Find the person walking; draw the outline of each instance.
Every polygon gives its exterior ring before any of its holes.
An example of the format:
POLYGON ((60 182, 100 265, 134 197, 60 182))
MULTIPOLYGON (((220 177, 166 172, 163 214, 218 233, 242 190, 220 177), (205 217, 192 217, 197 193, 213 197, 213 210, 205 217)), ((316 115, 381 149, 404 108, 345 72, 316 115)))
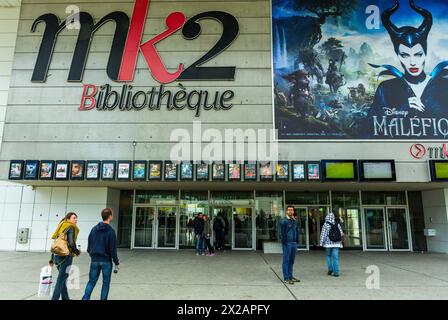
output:
POLYGON ((297 244, 298 240, 298 226, 297 221, 294 215, 296 209, 292 206, 287 206, 286 217, 281 220, 280 225, 280 236, 282 244, 283 256, 282 270, 285 283, 292 284, 296 283, 301 281, 293 276, 293 268, 295 260, 296 253, 298 246, 297 244))
POLYGON ((204 231, 204 223, 203 214, 199 213, 194 220, 194 229, 196 241, 196 255, 204 255, 204 235, 203 237, 204 231))
POLYGON ((81 252, 77 247, 76 242, 79 233, 79 229, 77 225, 78 217, 76 213, 70 211, 58 225, 52 237, 53 241, 59 238, 65 239, 68 249, 67 255, 64 256, 53 253, 49 262, 51 266, 56 265, 58 271, 58 275, 52 298, 52 300, 70 300, 67 287, 67 281, 69 274, 69 269, 72 264, 74 256, 79 256, 81 252))
POLYGON ((102 221, 95 226, 90 232, 88 240, 88 247, 87 251, 91 257, 91 261, 89 275, 89 280, 86 286, 83 300, 89 300, 101 273, 102 273, 103 279, 101 294, 101 300, 107 300, 109 292, 112 272, 112 261, 119 270, 120 268, 120 263, 117 254, 117 244, 115 230, 109 225, 113 219, 113 212, 111 208, 105 208, 101 213, 102 221))
POLYGON ((210 256, 214 256, 215 254, 213 247, 211 243, 211 237, 212 231, 210 221, 207 215, 203 215, 204 223, 204 237, 205 243, 208 249, 208 253, 205 255, 210 256))
POLYGON ((225 232, 225 220, 224 220, 222 211, 219 211, 216 217, 214 218, 213 223, 213 230, 215 234, 216 240, 216 244, 217 250, 222 251, 224 250, 225 232))
POLYGON ((321 233, 320 246, 325 248, 327 262, 328 272, 329 276, 339 277, 339 251, 343 246, 343 238, 344 234, 338 216, 338 209, 334 207, 333 212, 329 212, 326 217, 321 233))

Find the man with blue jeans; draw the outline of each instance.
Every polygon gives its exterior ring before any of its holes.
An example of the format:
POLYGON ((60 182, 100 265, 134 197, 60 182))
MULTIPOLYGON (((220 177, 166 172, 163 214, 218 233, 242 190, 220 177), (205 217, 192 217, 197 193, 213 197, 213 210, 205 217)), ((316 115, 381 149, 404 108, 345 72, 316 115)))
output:
POLYGON ((196 240, 196 255, 205 255, 205 245, 204 230, 205 224, 202 213, 199 213, 194 220, 194 229, 196 240))
POLYGON ((282 243, 283 255, 283 259, 282 268, 284 280, 286 283, 293 284, 296 282, 300 282, 301 281, 293 276, 293 267, 298 246, 297 244, 298 238, 298 226, 297 221, 294 215, 295 211, 294 207, 288 205, 286 213, 286 218, 282 219, 280 226, 280 236, 282 243))
POLYGON ((112 272, 112 262, 120 268, 119 260, 117 254, 116 237, 114 229, 109 225, 113 218, 113 214, 112 209, 106 208, 101 213, 103 221, 98 224, 92 229, 88 239, 88 247, 87 251, 91 258, 91 262, 89 276, 89 281, 87 284, 83 298, 83 300, 89 300, 101 273, 103 276, 103 281, 101 293, 101 300, 107 300, 109 292, 112 272))

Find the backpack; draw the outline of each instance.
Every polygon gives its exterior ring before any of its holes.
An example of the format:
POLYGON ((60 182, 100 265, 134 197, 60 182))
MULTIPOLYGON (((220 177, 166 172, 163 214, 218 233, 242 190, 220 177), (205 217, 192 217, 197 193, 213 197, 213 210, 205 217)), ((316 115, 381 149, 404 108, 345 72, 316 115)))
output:
POLYGON ((329 237, 330 241, 334 242, 338 242, 342 241, 342 236, 340 231, 338 222, 336 220, 336 223, 332 224, 330 224, 329 237))
POLYGON ((215 218, 213 224, 213 230, 216 232, 218 232, 222 230, 223 228, 222 223, 221 223, 219 218, 215 218))

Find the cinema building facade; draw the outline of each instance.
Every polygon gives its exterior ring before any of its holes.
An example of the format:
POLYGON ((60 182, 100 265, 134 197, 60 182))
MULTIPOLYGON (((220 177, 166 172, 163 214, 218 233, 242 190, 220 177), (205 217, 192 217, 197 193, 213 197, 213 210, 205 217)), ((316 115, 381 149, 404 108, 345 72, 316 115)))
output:
MULTIPOLYGON (((373 45, 330 34, 335 17, 328 15, 325 23, 318 24, 320 37, 314 37, 308 24, 317 21, 307 8, 292 8, 312 15, 302 21, 303 15, 285 14, 288 1, 251 0, 231 1, 149 0, 83 1, 21 0, 0 2, 0 101, 2 128, 0 162, 0 251, 49 251, 50 235, 66 212, 75 211, 79 217, 81 251, 87 247, 87 235, 104 207, 113 208, 120 247, 135 249, 186 249, 195 247, 192 220, 200 212, 212 218, 221 212, 229 222, 226 244, 229 249, 280 252, 278 226, 287 206, 294 205, 299 222, 300 250, 311 250, 317 247, 326 212, 337 207, 347 235, 346 248, 367 251, 423 251, 448 253, 448 191, 444 132, 448 122, 438 115, 421 117, 391 108, 367 121, 370 114, 367 107, 374 97, 380 70, 360 68, 350 73, 351 60, 374 62, 382 55, 373 45), (295 19, 304 25, 300 35, 292 38, 295 19), (172 156, 188 149, 184 162, 175 162, 172 156), (330 47, 335 38, 343 47, 330 47), (229 138, 221 145, 216 137, 229 138), (244 158, 234 157, 242 149, 244 158), (269 150, 263 155, 261 151, 266 145, 269 150), (212 159, 200 156, 213 153, 212 159)), ((427 50, 431 49, 431 36, 438 33, 438 25, 433 25, 427 50)), ((353 13, 365 15, 365 8, 352 7, 353 13)), ((377 37, 389 37, 381 25, 377 37)))

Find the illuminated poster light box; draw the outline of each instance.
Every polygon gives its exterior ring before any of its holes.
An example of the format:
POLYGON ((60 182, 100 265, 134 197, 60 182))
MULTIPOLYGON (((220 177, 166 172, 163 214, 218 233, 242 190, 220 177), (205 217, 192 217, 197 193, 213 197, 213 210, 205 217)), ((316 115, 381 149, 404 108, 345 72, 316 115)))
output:
POLYGON ((364 160, 360 162, 360 177, 362 181, 396 181, 395 164, 395 160, 364 160))
POLYGON ((430 160, 429 165, 430 163, 430 166, 431 180, 435 182, 444 181, 444 182, 448 181, 448 160, 430 160))
POLYGON ((322 163, 323 174, 324 180, 329 181, 357 181, 357 160, 323 160, 322 163))

